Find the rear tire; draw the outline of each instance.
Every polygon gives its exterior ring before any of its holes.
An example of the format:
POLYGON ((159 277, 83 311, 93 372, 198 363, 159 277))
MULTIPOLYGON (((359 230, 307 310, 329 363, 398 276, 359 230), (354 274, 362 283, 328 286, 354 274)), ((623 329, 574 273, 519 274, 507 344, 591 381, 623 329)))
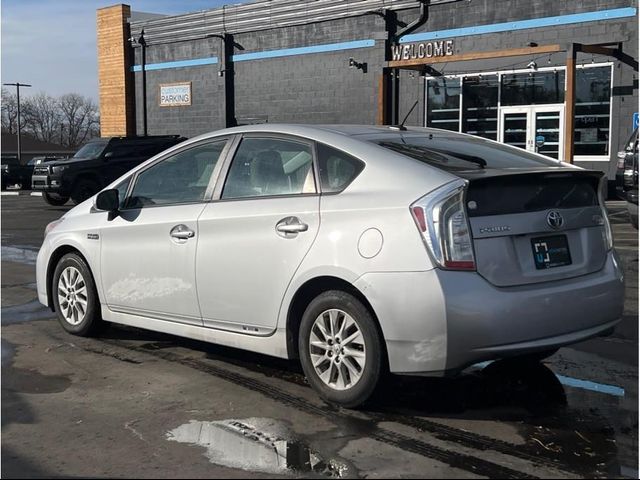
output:
POLYGON ((69 199, 69 197, 60 196, 46 192, 43 192, 42 195, 43 198, 46 203, 53 206, 61 206, 65 204, 69 199))
POLYGON ((381 375, 384 351, 376 322, 371 313, 357 298, 346 292, 334 290, 325 292, 313 299, 304 312, 300 326, 299 343, 300 360, 305 374, 311 386, 327 402, 348 408, 358 407, 368 400, 374 392, 381 375))
POLYGON ((54 272, 52 284, 52 294, 55 310, 61 325, 68 333, 79 336, 91 336, 98 332, 104 324, 101 318, 99 301, 95 285, 90 270, 83 258, 75 253, 70 253, 63 256, 58 263, 54 272))
POLYGON ((88 178, 80 178, 75 184, 71 193, 71 198, 76 205, 83 202, 95 194, 99 192, 100 186, 95 180, 88 178))

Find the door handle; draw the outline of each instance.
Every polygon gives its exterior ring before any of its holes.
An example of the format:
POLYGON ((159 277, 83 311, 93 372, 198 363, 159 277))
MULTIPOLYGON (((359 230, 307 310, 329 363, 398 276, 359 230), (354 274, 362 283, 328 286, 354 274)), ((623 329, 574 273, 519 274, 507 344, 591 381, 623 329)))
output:
POLYGON ((278 222, 276 225, 276 230, 279 235, 288 238, 292 237, 302 232, 306 232, 309 228, 308 224, 303 223, 296 217, 286 217, 278 222))
POLYGON ((180 240, 186 241, 186 240, 195 237, 195 232, 187 227, 187 226, 183 224, 179 224, 172 228, 170 232, 170 236, 175 239, 180 240))

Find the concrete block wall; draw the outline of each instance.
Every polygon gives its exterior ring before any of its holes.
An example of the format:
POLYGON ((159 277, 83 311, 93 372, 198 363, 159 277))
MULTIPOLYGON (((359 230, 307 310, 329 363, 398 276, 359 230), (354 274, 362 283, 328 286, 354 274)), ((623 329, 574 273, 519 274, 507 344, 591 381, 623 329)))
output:
MULTIPOLYGON (((236 113, 238 118, 262 116, 269 122, 317 123, 375 123, 378 81, 384 62, 384 41, 378 41, 371 47, 240 62, 236 62, 236 113), (349 57, 367 64, 367 72, 349 67, 349 57)), ((384 32, 383 19, 375 14, 352 18, 240 35, 236 35, 236 41, 244 47, 246 51, 267 50, 375 39, 376 32, 384 32)))

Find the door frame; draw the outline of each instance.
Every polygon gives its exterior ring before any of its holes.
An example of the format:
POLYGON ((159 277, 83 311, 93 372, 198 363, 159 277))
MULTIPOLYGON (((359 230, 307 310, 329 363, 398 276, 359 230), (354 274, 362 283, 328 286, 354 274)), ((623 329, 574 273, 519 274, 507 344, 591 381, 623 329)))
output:
POLYGON ((563 161, 564 157, 564 150, 562 147, 564 144, 564 128, 563 130, 565 112, 565 108, 564 104, 544 104, 540 105, 508 106, 499 107, 498 124, 498 141, 504 144, 504 117, 506 114, 519 113, 526 114, 526 151, 534 152, 538 153, 535 143, 536 132, 535 115, 538 113, 558 113, 559 117, 558 132, 559 130, 558 151, 558 161, 563 161))

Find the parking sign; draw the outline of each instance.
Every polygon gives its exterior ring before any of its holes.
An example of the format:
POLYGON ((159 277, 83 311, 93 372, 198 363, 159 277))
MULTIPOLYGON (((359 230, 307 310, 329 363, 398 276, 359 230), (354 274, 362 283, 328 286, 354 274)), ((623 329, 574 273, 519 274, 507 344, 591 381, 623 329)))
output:
POLYGON ((640 113, 636 112, 634 113, 633 114, 633 130, 635 130, 639 125, 639 114, 640 113))

